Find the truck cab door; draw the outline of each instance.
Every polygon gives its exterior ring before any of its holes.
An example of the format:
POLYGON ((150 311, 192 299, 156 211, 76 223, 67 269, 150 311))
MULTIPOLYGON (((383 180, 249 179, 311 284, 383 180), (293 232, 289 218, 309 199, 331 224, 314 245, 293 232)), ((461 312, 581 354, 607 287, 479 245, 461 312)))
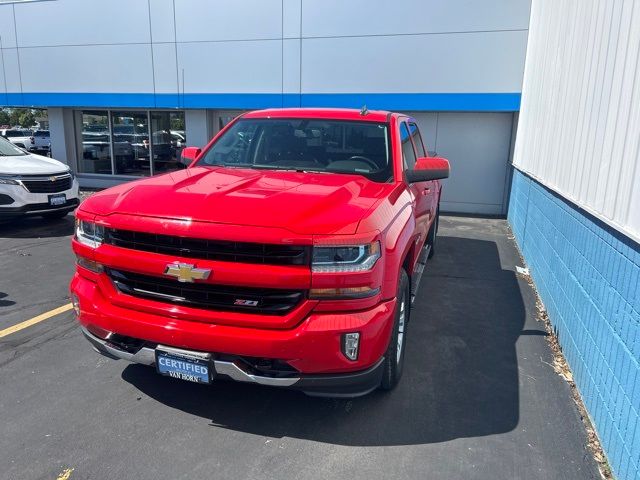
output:
MULTIPOLYGON (((430 206, 429 185, 433 182, 416 182, 408 185, 409 190, 411 191, 414 199, 417 232, 419 236, 417 245, 416 254, 419 254, 426 240, 431 217, 430 206)), ((413 170, 418 156, 410 130, 409 124, 405 121, 400 122, 400 131, 403 159, 403 166, 404 170, 413 170)))
MULTIPOLYGON (((426 197, 428 211, 429 209, 427 232, 432 220, 435 216, 438 202, 437 196, 438 182, 434 180, 421 183, 422 189, 421 193, 426 197)), ((416 123, 411 118, 408 123, 409 130, 414 147, 418 158, 430 156, 426 149, 419 129, 416 123)))

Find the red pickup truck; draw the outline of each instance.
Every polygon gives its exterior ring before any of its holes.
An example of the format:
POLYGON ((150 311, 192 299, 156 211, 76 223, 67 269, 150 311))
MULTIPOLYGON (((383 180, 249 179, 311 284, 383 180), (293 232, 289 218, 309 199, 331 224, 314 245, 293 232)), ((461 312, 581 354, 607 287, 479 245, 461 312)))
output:
POLYGON ((88 197, 77 209, 73 249, 77 257, 77 269, 70 286, 72 302, 84 334, 100 354, 152 366, 162 375, 207 384, 216 378, 298 389, 310 395, 359 396, 378 388, 390 391, 401 378, 411 303, 427 258, 434 254, 442 179, 449 176, 449 161, 428 155, 416 122, 405 115, 380 111, 329 109, 275 109, 245 113, 226 126, 205 148, 187 147, 182 156, 193 160, 187 169, 117 186, 88 197))

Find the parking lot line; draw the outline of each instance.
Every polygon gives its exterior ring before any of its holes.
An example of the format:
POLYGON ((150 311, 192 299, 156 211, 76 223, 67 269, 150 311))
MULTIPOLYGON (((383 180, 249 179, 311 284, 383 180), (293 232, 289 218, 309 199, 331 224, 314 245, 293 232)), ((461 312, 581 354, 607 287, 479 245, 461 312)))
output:
POLYGON ((59 307, 12 326, 2 330, 0 330, 0 338, 4 337, 24 329, 48 319, 52 317, 70 310, 74 307, 69 303, 59 307))

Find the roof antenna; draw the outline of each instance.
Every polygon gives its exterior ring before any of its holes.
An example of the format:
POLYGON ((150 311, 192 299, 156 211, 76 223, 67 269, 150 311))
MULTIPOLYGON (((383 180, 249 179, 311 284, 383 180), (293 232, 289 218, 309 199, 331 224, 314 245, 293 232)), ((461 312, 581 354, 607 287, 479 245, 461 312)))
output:
POLYGON ((362 116, 366 116, 369 113, 366 105, 367 104, 363 105, 360 111, 360 115, 362 116))

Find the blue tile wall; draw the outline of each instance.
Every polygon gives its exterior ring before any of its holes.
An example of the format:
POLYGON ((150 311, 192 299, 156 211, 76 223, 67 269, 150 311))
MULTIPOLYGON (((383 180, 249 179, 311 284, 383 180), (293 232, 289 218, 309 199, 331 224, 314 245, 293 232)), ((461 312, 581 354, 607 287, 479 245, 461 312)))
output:
POLYGON ((640 245, 597 219, 520 171, 514 170, 508 215, 508 219, 517 241, 573 373, 575 381, 600 438, 615 476, 620 480, 640 479, 640 245))

